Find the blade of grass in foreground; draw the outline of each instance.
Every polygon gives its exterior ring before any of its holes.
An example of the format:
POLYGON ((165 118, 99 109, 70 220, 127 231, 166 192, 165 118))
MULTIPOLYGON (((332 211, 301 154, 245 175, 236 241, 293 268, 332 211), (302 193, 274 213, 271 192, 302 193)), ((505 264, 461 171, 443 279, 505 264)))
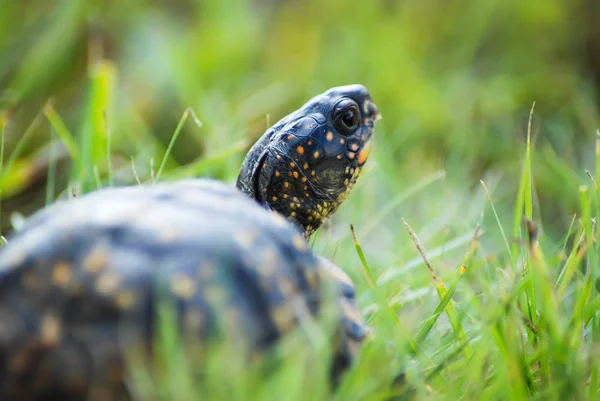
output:
POLYGON ((65 146, 66 149, 74 163, 78 163, 79 161, 80 153, 75 139, 62 120, 52 105, 53 104, 47 104, 44 108, 44 114, 55 131, 65 146))
POLYGON ((101 60, 92 60, 92 66, 89 72, 89 89, 86 107, 86 113, 80 139, 80 157, 71 176, 72 180, 79 182, 82 194, 92 190, 96 183, 96 178, 93 170, 93 166, 103 169, 106 159, 107 141, 104 117, 105 113, 113 109, 115 95, 114 90, 116 78, 116 67, 111 61, 101 60))
MULTIPOLYGON (((523 217, 533 222, 532 199, 532 191, 533 193, 531 174, 531 130, 535 101, 532 105, 529 116, 527 134, 525 156, 517 198, 515 209, 513 233, 513 238, 521 241, 514 241, 511 250, 512 255, 520 255, 520 250, 524 252, 521 259, 524 264, 523 268, 524 279, 528 281, 528 285, 520 298, 522 310, 527 311, 528 317, 534 324, 537 321, 536 316, 537 307, 534 281, 530 278, 530 269, 525 269, 524 267, 529 265, 529 255, 527 246, 520 247, 518 243, 527 243, 530 238, 524 238, 521 234, 523 217)), ((518 264, 513 264, 512 268, 516 273, 518 270, 518 264)), ((529 331, 528 335, 533 335, 529 331)))
MULTIPOLYGON (((446 309, 446 307, 451 300, 453 295, 454 294, 459 283, 470 264, 470 262, 478 247, 479 241, 478 241, 480 230, 480 226, 478 225, 475 230, 471 244, 465 255, 461 264, 458 269, 456 278, 450 287, 450 288, 444 295, 435 310, 432 316, 427 319, 417 335, 416 340, 417 343, 421 343, 428 335, 437 319, 446 309)), ((468 342, 465 341, 459 348, 463 349, 468 346, 468 342)))
POLYGON ((166 162, 171 152, 175 142, 179 135, 189 115, 191 115, 194 121, 198 127, 203 127, 201 122, 194 113, 192 109, 188 107, 183 114, 172 136, 158 171, 156 174, 155 180, 159 180, 163 170, 166 162))
POLYGON ((432 362, 426 355, 424 351, 404 329, 396 314, 389 305, 387 300, 379 288, 369 265, 367 261, 355 231, 353 225, 350 225, 351 234, 353 238, 354 244, 363 268, 363 276, 369 287, 374 293, 375 297, 381 308, 385 309, 386 313, 391 317, 395 325, 400 331, 409 344, 410 351, 415 355, 421 358, 425 358, 427 363, 431 364, 432 362))
MULTIPOLYGON (((444 283, 437 275, 427 257, 426 253, 415 232, 406 221, 404 218, 402 221, 413 241, 425 264, 429 271, 440 300, 443 300, 448 293, 448 291, 444 283)), ((444 308, 456 336, 459 341, 465 345, 464 352, 467 359, 472 355, 472 349, 467 345, 467 338, 458 315, 455 309, 452 301, 448 300, 444 308)), ((459 270, 459 279, 464 274, 464 270, 462 266, 459 270)), ((454 286, 458 283, 458 279, 454 285, 454 286)))
POLYGON ((49 150, 48 169, 46 191, 45 205, 47 206, 54 200, 56 183, 56 169, 55 146, 55 136, 54 129, 50 126, 50 143, 49 150))
MULTIPOLYGON (((13 165, 22 152, 27 141, 31 135, 38 127, 40 123, 43 109, 37 113, 34 119, 27 129, 23 134, 17 143, 14 148, 3 167, 0 171, 0 188, 2 183, 2 182, 13 165)), ((3 132, 6 125, 6 122, 3 126, 3 132)))
MULTIPOLYGON (((5 146, 5 133, 6 125, 8 121, 8 116, 4 114, 0 114, 0 121, 1 125, 0 134, 0 176, 2 176, 3 168, 4 144, 5 146)), ((1 222, 2 210, 2 188, 0 185, 0 220, 1 222)), ((2 231, 0 225, 0 237, 2 237, 2 231)), ((4 244, 0 240, 0 245, 4 244)))

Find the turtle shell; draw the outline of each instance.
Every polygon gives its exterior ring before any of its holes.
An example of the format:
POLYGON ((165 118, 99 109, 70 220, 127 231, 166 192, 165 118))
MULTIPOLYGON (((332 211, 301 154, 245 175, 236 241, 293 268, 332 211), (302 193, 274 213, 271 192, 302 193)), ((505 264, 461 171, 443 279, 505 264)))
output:
MULTIPOLYGON (((254 349, 269 347, 298 325, 303 316, 317 316, 322 308, 324 283, 349 283, 335 272, 336 268, 312 253, 301 232, 277 213, 266 209, 228 185, 207 178, 151 185, 103 189, 72 200, 59 202, 35 214, 0 250, 0 399, 46 399, 49 395, 61 399, 85 399, 94 383, 104 383, 105 388, 122 386, 123 376, 122 348, 152 341, 158 300, 164 296, 175 304, 179 324, 200 340, 221 335, 254 349)), ((361 330, 360 314, 356 318, 340 317, 340 332, 350 335, 341 342, 360 341, 366 332, 361 330)), ((337 297, 341 312, 351 317, 355 308, 353 296, 347 290, 337 297)), ((333 369, 346 367, 343 354, 333 369)), ((342 344, 346 353, 351 344, 342 344)))

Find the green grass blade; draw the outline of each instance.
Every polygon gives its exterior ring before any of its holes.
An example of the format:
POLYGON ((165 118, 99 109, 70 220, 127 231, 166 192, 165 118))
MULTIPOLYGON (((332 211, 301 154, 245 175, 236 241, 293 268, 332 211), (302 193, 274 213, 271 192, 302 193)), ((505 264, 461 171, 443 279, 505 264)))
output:
MULTIPOLYGON (((448 293, 448 291, 445 285, 435 272, 428 258, 425 250, 414 231, 406 221, 402 219, 404 225, 412 239, 426 266, 429 271, 439 298, 443 300, 448 293)), ((461 320, 456 311, 452 301, 448 301, 444 308, 455 335, 461 343, 466 343, 467 339, 461 320)), ((472 355, 472 350, 469 346, 465 346, 465 357, 468 358, 472 355)), ((465 268, 462 265, 459 269, 459 278, 462 277, 465 268)), ((457 279, 455 284, 459 283, 457 279)))
POLYGON ((189 115, 191 115, 194 121, 198 127, 202 127, 202 123, 196 116, 191 108, 187 108, 183 114, 172 136, 166 151, 164 155, 158 171, 156 174, 155 180, 159 180, 164 168, 166 162, 171 152, 175 142, 179 135, 189 115))
POLYGON ((113 108, 115 95, 114 90, 116 78, 116 68, 112 62, 105 60, 93 60, 89 75, 89 88, 86 109, 86 117, 84 121, 79 144, 81 157, 79 159, 72 176, 74 180, 79 182, 82 194, 93 190, 97 180, 96 175, 93 170, 93 166, 98 166, 99 172, 105 166, 107 145, 107 134, 105 128, 105 114, 109 113, 113 108))
POLYGON ((55 131, 63 143, 72 160, 76 163, 78 163, 80 155, 76 140, 66 126, 54 108, 51 104, 47 104, 44 110, 44 114, 55 131))
POLYGON ((47 179, 46 190, 45 205, 47 206, 53 202, 55 196, 56 180, 56 163, 57 165, 55 154, 55 135, 54 130, 51 126, 50 131, 51 140, 50 138, 49 159, 47 179))

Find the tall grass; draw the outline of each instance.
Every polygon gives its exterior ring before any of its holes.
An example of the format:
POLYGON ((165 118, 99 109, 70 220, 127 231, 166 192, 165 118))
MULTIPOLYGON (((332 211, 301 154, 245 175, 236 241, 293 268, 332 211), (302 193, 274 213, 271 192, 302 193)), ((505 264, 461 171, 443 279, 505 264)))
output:
POLYGON ((305 99, 334 85, 357 82, 367 85, 382 113, 371 157, 349 199, 311 244, 315 252, 330 258, 348 272, 356 284, 360 308, 373 332, 359 359, 334 394, 330 394, 324 371, 329 342, 308 336, 291 339, 278 354, 285 355, 278 369, 259 375, 244 369, 233 350, 217 348, 206 364, 211 378, 207 385, 196 380, 193 353, 179 351, 167 312, 159 329, 162 351, 156 372, 144 365, 135 366, 132 384, 143 393, 162 399, 314 400, 456 399, 590 399, 598 399, 598 276, 597 219, 599 207, 600 141, 593 135, 599 124, 593 91, 576 50, 583 39, 577 8, 570 2, 554 0, 387 2, 266 2, 262 7, 243 1, 183 1, 168 7, 159 2, 43 2, 0 2, 0 206, 3 235, 12 229, 10 216, 69 195, 75 183, 83 193, 106 186, 203 176, 233 182, 246 150, 269 124, 299 106, 305 99), (36 185, 45 189, 36 199, 36 185), (403 381, 390 385, 403 372, 403 381))

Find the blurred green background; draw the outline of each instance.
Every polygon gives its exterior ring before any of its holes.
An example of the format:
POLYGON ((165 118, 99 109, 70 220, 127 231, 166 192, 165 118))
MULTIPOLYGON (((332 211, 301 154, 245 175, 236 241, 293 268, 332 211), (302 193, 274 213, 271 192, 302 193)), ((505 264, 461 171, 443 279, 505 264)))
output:
MULTIPOLYGON (((0 127, 3 131, 3 168, 0 174, 2 234, 8 234, 13 211, 26 215, 52 201, 77 181, 85 192, 107 182, 109 144, 116 185, 135 183, 132 162, 142 182, 150 179, 152 162, 156 171, 186 109, 191 109, 203 126, 188 117, 167 161, 161 179, 175 179, 185 176, 207 176, 233 182, 246 150, 272 123, 331 86, 359 83, 367 86, 384 117, 378 124, 372 157, 348 201, 315 241, 316 250, 342 263, 355 278, 358 261, 350 240, 349 223, 353 223, 368 255, 381 277, 390 279, 406 273, 420 260, 401 222, 402 216, 411 224, 440 267, 457 265, 487 204, 479 180, 486 182, 502 221, 512 222, 530 109, 535 102, 532 136, 537 150, 533 160, 536 193, 534 214, 548 239, 563 237, 579 205, 577 186, 590 183, 584 169, 593 169, 595 132, 599 125, 598 89, 600 66, 599 6, 593 0, 431 0, 413 1, 269 0, 69 1, 0 0, 0 127)), ((490 256, 503 246, 497 228, 486 231, 482 244, 490 256)))

